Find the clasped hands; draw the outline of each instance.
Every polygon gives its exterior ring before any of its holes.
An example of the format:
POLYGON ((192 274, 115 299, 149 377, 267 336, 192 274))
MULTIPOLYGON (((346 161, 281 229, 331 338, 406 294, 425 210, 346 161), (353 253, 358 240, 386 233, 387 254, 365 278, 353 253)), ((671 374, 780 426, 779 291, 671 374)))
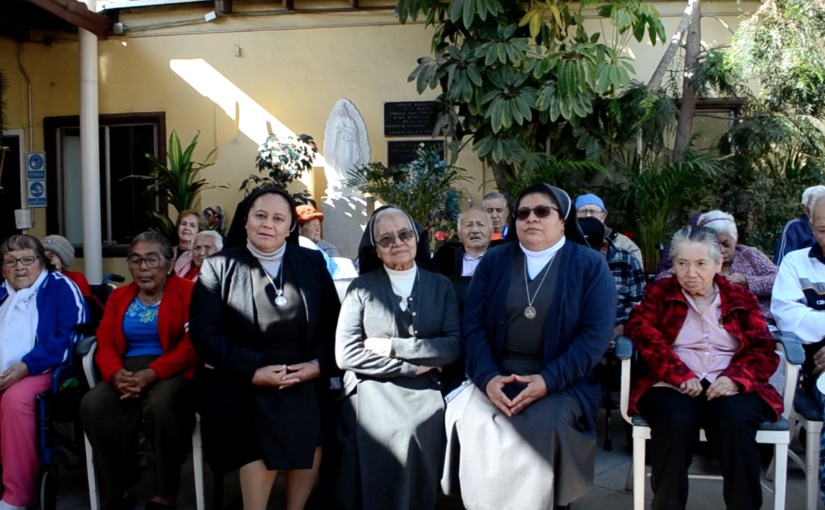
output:
MULTIPOLYGON (((706 392, 707 399, 710 401, 716 398, 731 396, 737 394, 740 388, 738 384, 726 376, 720 376, 709 386, 706 392)), ((682 393, 690 397, 698 397, 705 391, 698 378, 695 377, 680 384, 678 390, 682 393)))
MULTIPOLYGON (((364 340, 364 348, 372 353, 382 357, 390 357, 392 349, 392 340, 389 338, 368 338, 364 340)), ((417 375, 421 375, 432 370, 442 371, 442 367, 428 366, 419 365, 417 375)))
POLYGON ((134 373, 125 369, 121 369, 113 373, 111 377, 111 384, 121 393, 120 400, 125 400, 139 397, 143 391, 154 384, 159 381, 159 378, 154 370, 148 368, 134 373))
POLYGON ((284 389, 320 376, 321 372, 320 367, 316 362, 305 362, 292 365, 274 365, 258 368, 255 373, 252 380, 252 384, 258 386, 277 387, 280 389, 284 389))
POLYGON ((513 374, 508 376, 496 376, 488 382, 485 390, 488 397, 493 404, 503 413, 508 417, 512 417, 516 415, 534 402, 547 395, 547 387, 543 378, 539 375, 517 375, 513 374), (516 382, 522 383, 527 385, 514 399, 510 400, 503 391, 504 386, 516 382))

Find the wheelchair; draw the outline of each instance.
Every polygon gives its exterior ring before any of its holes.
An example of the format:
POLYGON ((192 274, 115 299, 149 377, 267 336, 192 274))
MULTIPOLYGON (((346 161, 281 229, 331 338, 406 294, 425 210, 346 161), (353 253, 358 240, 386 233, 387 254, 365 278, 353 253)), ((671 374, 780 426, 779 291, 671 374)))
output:
MULTIPOLYGON (((38 395, 36 403, 36 424, 40 469, 40 487, 39 500, 29 508, 44 510, 55 510, 58 496, 59 472, 57 461, 68 471, 75 471, 85 466, 85 454, 83 434, 78 411, 81 398, 89 390, 84 377, 75 376, 75 367, 81 367, 83 340, 84 336, 93 335, 101 319, 106 301, 114 288, 111 282, 121 283, 125 281, 123 276, 112 274, 104 276, 102 284, 91 286, 92 296, 86 298, 90 313, 90 322, 76 325, 72 333, 71 338, 74 353, 66 361, 55 368, 52 374, 51 387, 45 392, 38 395), (55 428, 56 423, 71 423, 71 437, 67 437, 55 428), (74 464, 70 461, 64 449, 73 455, 79 461, 74 464), (63 449, 55 448, 59 444, 63 449)), ((77 373, 83 373, 81 368, 77 373)))

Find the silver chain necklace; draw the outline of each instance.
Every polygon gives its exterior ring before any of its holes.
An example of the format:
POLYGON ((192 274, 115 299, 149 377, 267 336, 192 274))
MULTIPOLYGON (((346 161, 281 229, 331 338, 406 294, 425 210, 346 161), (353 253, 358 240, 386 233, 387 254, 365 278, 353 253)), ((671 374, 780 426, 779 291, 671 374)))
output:
POLYGON ((283 272, 283 260, 281 266, 279 270, 280 278, 280 288, 276 286, 274 281, 268 272, 265 268, 263 268, 264 272, 272 285, 276 292, 276 297, 274 300, 275 305, 280 308, 285 307, 288 303, 287 299, 284 297, 283 272))
POLYGON ((527 260, 524 256, 524 278, 528 304, 524 311, 524 314, 527 319, 534 319, 537 314, 536 310, 532 305, 536 298, 548 274, 555 257, 551 258, 546 267, 541 281, 532 298, 530 296, 528 281, 527 260))

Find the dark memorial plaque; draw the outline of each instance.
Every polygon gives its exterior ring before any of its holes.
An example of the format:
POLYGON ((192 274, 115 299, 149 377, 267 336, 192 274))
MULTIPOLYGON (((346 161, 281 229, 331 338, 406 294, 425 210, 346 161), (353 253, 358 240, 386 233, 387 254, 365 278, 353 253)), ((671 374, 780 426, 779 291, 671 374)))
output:
POLYGON ((411 101, 407 102, 384 102, 384 137, 431 136, 434 126, 434 116, 438 108, 438 103, 434 101, 411 101))
POLYGON ((438 151, 442 159, 444 158, 443 151, 444 144, 443 140, 429 140, 423 141, 419 140, 417 141, 388 141, 388 167, 395 167, 404 165, 410 163, 418 157, 417 151, 423 143, 425 149, 438 151))

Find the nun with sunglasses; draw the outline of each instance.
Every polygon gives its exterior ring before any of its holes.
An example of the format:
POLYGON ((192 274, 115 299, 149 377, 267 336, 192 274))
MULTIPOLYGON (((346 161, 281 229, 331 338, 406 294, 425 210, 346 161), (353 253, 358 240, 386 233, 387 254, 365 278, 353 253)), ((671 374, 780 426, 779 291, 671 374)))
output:
POLYGON ((435 507, 445 447, 443 384, 439 377, 444 367, 458 360, 460 353, 460 322, 457 300, 451 282, 438 272, 431 260, 427 232, 406 213, 396 208, 385 207, 376 211, 367 226, 359 250, 361 275, 352 282, 344 299, 337 329, 335 353, 339 367, 344 370, 344 396, 339 409, 339 440, 336 458, 323 468, 330 468, 332 486, 326 488, 335 504, 348 510, 431 510, 435 507))
POLYGON ((600 404, 600 385, 592 373, 612 340, 616 302, 616 288, 604 257, 588 248, 569 196, 563 190, 546 184, 534 184, 523 191, 515 201, 506 244, 489 251, 476 269, 467 295, 462 320, 462 338, 467 380, 458 393, 451 392, 446 414, 448 445, 442 488, 446 494, 460 494, 467 510, 530 509, 563 509, 588 492, 593 485, 596 450, 595 416, 600 404))
POLYGON ((315 482, 321 459, 321 448, 335 431, 325 429, 332 421, 332 401, 329 378, 339 375, 334 358, 334 334, 340 308, 337 293, 321 252, 299 247, 295 203, 289 194, 273 187, 255 190, 238 206, 227 240, 228 248, 204 260, 192 297, 189 324, 191 341, 204 360, 196 369, 194 381, 198 398, 196 405, 201 416, 206 458, 215 473, 226 473, 238 469, 245 510, 265 510, 277 472, 286 471, 286 509, 303 509, 315 482))

